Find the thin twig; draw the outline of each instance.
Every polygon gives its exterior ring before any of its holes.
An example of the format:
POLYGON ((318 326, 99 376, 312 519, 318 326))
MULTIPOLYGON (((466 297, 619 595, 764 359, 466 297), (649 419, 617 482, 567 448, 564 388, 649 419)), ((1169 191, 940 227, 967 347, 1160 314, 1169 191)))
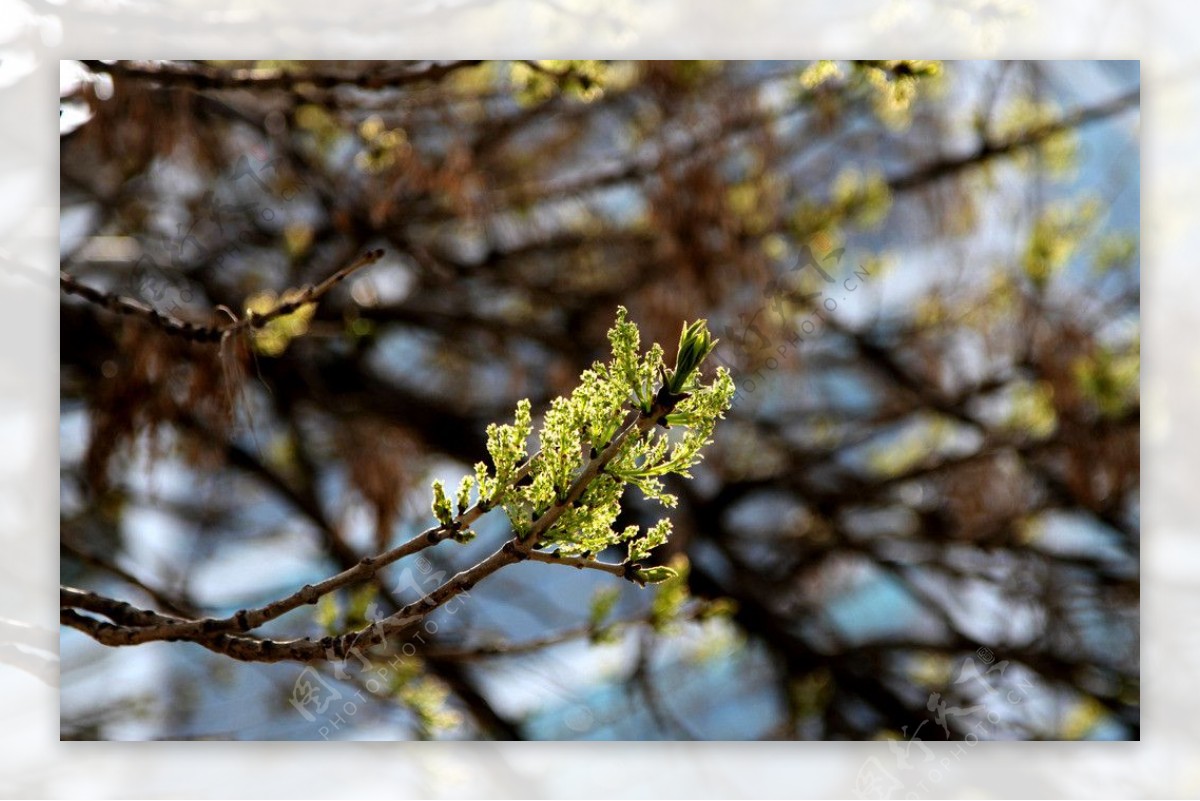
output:
POLYGON ((80 297, 89 302, 118 314, 133 316, 154 326, 168 334, 199 343, 213 343, 223 341, 225 337, 247 329, 260 329, 272 321, 296 311, 305 305, 317 302, 335 286, 359 270, 378 261, 384 252, 381 248, 366 253, 350 264, 340 269, 319 284, 306 286, 293 298, 278 305, 264 313, 252 312, 223 325, 203 325, 182 321, 161 313, 141 301, 98 290, 81 283, 71 275, 60 271, 60 286, 65 293, 80 297))
POLYGON ((224 69, 196 62, 146 62, 83 60, 82 64, 93 72, 102 72, 110 75, 187 87, 196 90, 251 89, 291 89, 305 86, 321 89, 329 89, 341 86, 355 86, 362 89, 376 89, 395 88, 421 82, 436 81, 458 70, 482 64, 479 60, 436 62, 420 68, 395 72, 390 74, 365 72, 354 75, 341 75, 269 68, 224 69))
POLYGON ((1136 106, 1140 99, 1140 87, 1103 103, 1075 110, 1055 120, 1035 126, 1007 138, 990 140, 984 139, 975 151, 962 156, 941 159, 887 179, 889 188, 897 192, 907 191, 957 173, 996 157, 1006 155, 1041 143, 1054 136, 1090 123, 1106 119, 1136 106))
MULTIPOLYGON (((75 607, 106 615, 116 622, 141 628, 120 635, 121 644, 132 645, 159 640, 176 639, 194 640, 226 632, 247 632, 302 606, 315 603, 323 596, 342 588, 371 579, 381 569, 397 561, 441 542, 466 529, 491 507, 482 500, 456 516, 450 524, 427 529, 404 543, 378 555, 361 558, 355 565, 316 584, 307 585, 283 598, 259 608, 240 610, 229 617, 192 620, 181 617, 139 615, 122 602, 67 588, 60 589, 61 606, 75 607)), ((534 454, 515 471, 514 480, 519 480, 527 474, 538 454, 534 454)))
POLYGON ((601 571, 628 580, 634 580, 633 575, 637 568, 636 564, 630 562, 616 563, 610 563, 586 557, 564 555, 558 552, 531 551, 527 556, 532 561, 569 566, 579 569, 589 569, 601 571))
POLYGON ((71 541, 70 537, 64 532, 60 544, 62 549, 86 564, 112 574, 126 583, 142 591, 168 613, 182 617, 193 616, 197 613, 188 604, 173 598, 166 592, 140 579, 115 563, 71 541))
MULTIPOLYGON (((434 649, 423 652, 424 657, 450 661, 469 661, 483 657, 499 657, 527 654, 584 637, 591 637, 601 630, 614 631, 650 623, 652 616, 645 614, 611 621, 597 625, 590 622, 568 628, 540 637, 518 641, 501 641, 485 642, 474 646, 446 647, 434 649)), ((693 622, 700 619, 706 612, 704 605, 694 605, 675 619, 683 622, 693 622)))
MULTIPOLYGON (((226 618, 208 618, 197 620, 187 620, 182 618, 156 619, 139 632, 130 634, 127 639, 130 645, 165 639, 196 639, 223 632, 247 632, 302 606, 316 603, 321 597, 342 588, 371 579, 380 569, 451 537, 459 528, 468 526, 482 514, 482 507, 477 504, 454 520, 454 525, 430 528, 398 546, 376 556, 363 557, 354 566, 315 584, 309 584, 283 598, 258 608, 241 610, 226 618)), ((80 605, 78 595, 63 589, 63 605, 74 606, 108 614, 106 610, 80 605)))

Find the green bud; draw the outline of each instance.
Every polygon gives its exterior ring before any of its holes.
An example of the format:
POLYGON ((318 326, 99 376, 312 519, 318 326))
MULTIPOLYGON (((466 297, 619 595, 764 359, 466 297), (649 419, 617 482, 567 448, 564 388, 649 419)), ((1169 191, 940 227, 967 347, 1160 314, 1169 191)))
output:
POLYGON ((432 484, 434 499, 432 505, 432 510, 435 516, 442 525, 450 525, 454 517, 450 502, 446 495, 443 483, 439 480, 435 480, 432 484))
POLYGON ((475 478, 470 475, 465 475, 462 479, 458 488, 457 495, 457 512, 461 515, 469 508, 470 492, 475 482, 475 478))
POLYGON ((690 324, 684 324, 681 331, 680 340, 675 367, 668 379, 668 391, 673 395, 681 394, 689 379, 713 349, 718 341, 712 338, 705 319, 699 319, 690 324))
POLYGON ((488 505, 492 500, 492 494, 495 488, 494 486, 495 480, 488 477, 488 472, 487 465, 483 462, 477 462, 474 468, 474 475, 476 490, 481 504, 488 505))
POLYGON ((663 566, 656 566, 640 569, 635 572, 635 580, 642 584, 658 584, 669 580, 678 576, 677 571, 671 568, 663 566))

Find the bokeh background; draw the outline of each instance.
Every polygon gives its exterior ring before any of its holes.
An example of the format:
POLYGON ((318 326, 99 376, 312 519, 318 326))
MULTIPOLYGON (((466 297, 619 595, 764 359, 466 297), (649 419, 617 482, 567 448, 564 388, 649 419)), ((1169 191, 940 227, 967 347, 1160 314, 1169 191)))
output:
POLYGON ((1187 332, 1196 327, 1194 256, 1200 237, 1191 221, 1200 174, 1192 133, 1200 124, 1200 84, 1196 83, 1195 11, 1176 0, 1065 0, 965 3, 954 0, 854 0, 824 7, 755 0, 736 6, 714 0, 638 4, 569 0, 442 0, 384 7, 342 3, 137 2, 48 4, 29 0, 4 0, 0 71, 0 177, 6 189, 0 196, 0 410, 0 539, 6 552, 1 585, 0 704, 4 709, 2 790, 6 795, 159 797, 185 793, 215 797, 314 795, 593 797, 860 797, 856 778, 865 764, 883 763, 904 785, 896 795, 1004 797, 1195 796, 1200 789, 1193 764, 1197 696, 1192 690, 1200 659, 1196 630, 1185 623, 1200 611, 1200 552, 1194 532, 1200 509, 1193 486, 1200 381, 1187 332), (64 58, 259 57, 266 53, 317 58, 469 58, 588 55, 615 58, 792 58, 799 54, 829 56, 896 55, 897 46, 949 58, 1142 59, 1144 324, 1143 392, 1152 411, 1143 432, 1145 540, 1142 544, 1142 658, 1152 679, 1142 686, 1143 741, 1108 743, 970 743, 925 741, 937 759, 900 769, 887 742, 512 743, 468 741, 427 746, 329 748, 323 743, 158 743, 148 757, 144 745, 60 743, 56 588, 60 581, 59 428, 59 60, 64 58))
MULTIPOLYGON (((67 739, 892 739, 900 743, 855 777, 860 794, 893 793, 931 754, 926 742, 969 739, 1137 739, 1140 735, 1140 70, 1137 61, 531 62, 63 62, 61 70, 61 268, 83 283, 204 325, 324 277, 369 247, 387 254, 324 301, 311 319, 254 341, 192 346, 73 297, 61 300, 61 579, 142 605, 228 614, 320 578, 429 526, 429 479, 453 481, 485 455, 483 429, 529 396, 537 413, 602 356, 617 303, 671 353, 681 320, 705 317, 721 340, 713 359, 732 370, 740 392, 694 480, 676 484, 675 534, 655 560, 688 559, 687 600, 579 572, 523 563, 480 584, 382 694, 350 715, 306 717, 288 703, 301 666, 240 664, 181 643, 109 650, 72 631, 62 635, 61 735, 67 739), (700 602, 720 599, 727 613, 699 620, 700 602), (598 598, 613 603, 602 623, 590 620, 598 598)), ((378 604, 406 598, 429 576, 467 566, 506 536, 499 519, 470 548, 448 544, 383 576, 378 604)), ((312 634, 320 622, 306 609, 282 620, 277 633, 312 634)), ((651 522, 653 512, 629 493, 627 522, 651 522)), ((324 670, 323 679, 349 697, 361 688, 324 670)))

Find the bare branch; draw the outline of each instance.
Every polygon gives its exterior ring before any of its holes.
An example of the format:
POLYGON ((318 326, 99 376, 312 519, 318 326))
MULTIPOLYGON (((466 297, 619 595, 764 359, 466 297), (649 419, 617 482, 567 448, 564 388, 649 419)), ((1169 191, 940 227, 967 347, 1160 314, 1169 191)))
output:
POLYGON ((564 555, 557 551, 552 552, 532 551, 528 555, 530 560, 550 564, 557 564, 582 569, 591 569, 605 572, 626 580, 633 580, 637 565, 629 562, 619 563, 610 563, 590 558, 564 555))
POLYGON ((376 262, 382 257, 384 251, 376 249, 368 252, 352 263, 340 269, 319 284, 306 286, 297 296, 263 313, 250 312, 245 316, 224 325, 200 325, 179 320, 164 314, 137 300, 101 291, 83 284, 65 272, 60 272, 60 286, 66 294, 78 296, 89 302, 118 314, 131 316, 144 321, 168 334, 194 342, 207 343, 221 342, 226 336, 244 330, 262 328, 271 321, 295 312, 304 305, 317 302, 332 288, 359 270, 376 262))
POLYGON ((481 64, 478 60, 432 62, 423 67, 392 72, 367 72, 351 75, 277 69, 224 69, 194 62, 147 62, 84 60, 82 64, 94 72, 102 72, 110 75, 186 87, 196 90, 252 89, 256 90, 291 89, 306 86, 322 89, 353 85, 363 89, 396 88, 422 82, 437 81, 456 71, 481 64))

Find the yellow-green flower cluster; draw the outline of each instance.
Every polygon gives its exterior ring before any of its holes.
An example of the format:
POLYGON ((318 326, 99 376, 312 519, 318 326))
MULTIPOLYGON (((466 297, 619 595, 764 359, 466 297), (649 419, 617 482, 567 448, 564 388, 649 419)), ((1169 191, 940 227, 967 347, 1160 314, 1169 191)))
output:
MULTIPOLYGON (((511 481, 521 463, 526 457, 526 444, 531 432, 531 406, 528 399, 523 399, 518 403, 513 425, 490 424, 487 428, 487 448, 494 464, 494 483, 497 489, 502 488, 511 481)), ((493 484, 493 482, 480 481, 481 486, 493 484)))
MULTIPOLYGON (((491 425, 486 432, 493 470, 481 463, 458 489, 458 507, 463 509, 473 485, 487 506, 503 506, 515 531, 523 538, 547 510, 568 504, 548 530, 542 533, 538 544, 553 545, 564 554, 595 554, 612 545, 627 545, 631 562, 648 557, 650 550, 666 540, 671 526, 664 519, 640 537, 636 525, 619 532, 613 529, 627 484, 635 484, 646 496, 672 507, 676 499, 663 490, 662 478, 672 473, 687 477, 731 401, 735 389, 728 371, 721 367, 712 383, 703 384, 698 369, 715 344, 703 320, 684 327, 675 368, 668 376, 658 344, 640 354, 640 335, 622 307, 609 333, 613 357, 607 364, 598 362, 582 374, 577 388, 567 397, 555 399, 545 414, 539 434, 540 449, 517 480, 527 456, 527 441, 532 432, 529 401, 520 401, 513 425, 491 425), (572 486, 626 426, 634 426, 636 436, 626 436, 604 470, 597 473, 578 497, 568 498, 572 486), (651 414, 662 415, 659 426, 634 425, 651 414), (665 388, 655 385, 664 376, 671 384, 665 388)), ((445 515, 450 503, 436 487, 438 513, 445 515)))

